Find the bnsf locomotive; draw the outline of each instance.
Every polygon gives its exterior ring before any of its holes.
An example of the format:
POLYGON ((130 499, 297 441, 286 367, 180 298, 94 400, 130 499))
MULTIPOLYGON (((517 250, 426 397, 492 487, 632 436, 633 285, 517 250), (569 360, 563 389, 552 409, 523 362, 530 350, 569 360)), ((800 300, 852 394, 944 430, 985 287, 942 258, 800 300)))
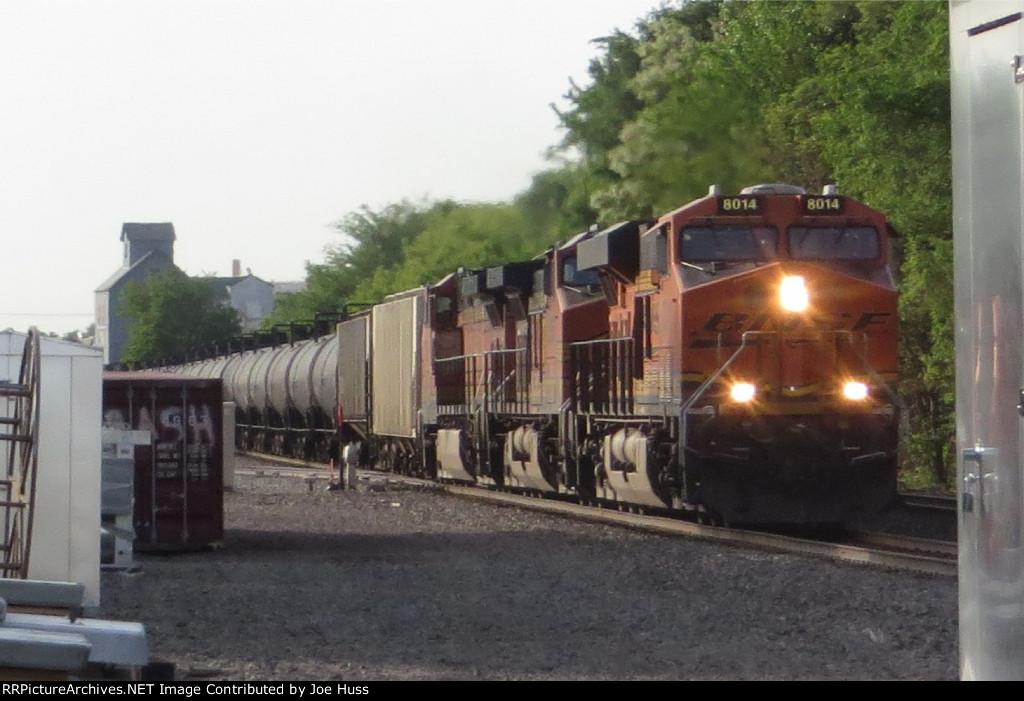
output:
POLYGON ((383 470, 617 505, 621 508, 687 510, 712 520, 739 523, 841 523, 856 511, 880 509, 895 497, 897 464, 897 295, 887 256, 893 230, 883 214, 828 187, 819 196, 790 185, 760 185, 726 196, 719 189, 656 220, 629 221, 579 234, 532 260, 452 273, 435 284, 400 293, 337 325, 335 335, 193 363, 187 373, 224 379, 226 396, 238 404, 238 436, 244 448, 323 460, 339 450, 350 460, 383 470))

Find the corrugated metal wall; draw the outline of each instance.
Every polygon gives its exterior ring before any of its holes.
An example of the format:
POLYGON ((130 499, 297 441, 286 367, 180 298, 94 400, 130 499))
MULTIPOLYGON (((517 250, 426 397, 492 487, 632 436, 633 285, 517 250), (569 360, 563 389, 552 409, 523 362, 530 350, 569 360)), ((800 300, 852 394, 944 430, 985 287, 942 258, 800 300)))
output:
POLYGON ((369 317, 363 316, 346 321, 338 325, 338 383, 339 403, 343 410, 346 420, 354 421, 366 419, 367 414, 367 405, 365 387, 367 353, 366 353, 368 325, 369 317))
POLYGON ((386 301, 372 310, 372 336, 374 352, 372 356, 372 427, 377 435, 411 437, 416 436, 416 410, 419 388, 419 334, 423 305, 423 292, 417 292, 408 296, 386 301))

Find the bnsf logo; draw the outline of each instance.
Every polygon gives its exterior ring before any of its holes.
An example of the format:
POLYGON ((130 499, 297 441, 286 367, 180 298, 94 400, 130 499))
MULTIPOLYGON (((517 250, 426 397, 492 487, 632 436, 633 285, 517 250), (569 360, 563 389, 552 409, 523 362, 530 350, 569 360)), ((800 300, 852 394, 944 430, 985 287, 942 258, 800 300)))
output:
POLYGON ((834 315, 806 315, 778 318, 768 313, 755 314, 735 313, 713 313, 700 330, 707 333, 741 333, 747 331, 773 331, 792 332, 802 330, 837 330, 864 331, 873 326, 885 325, 893 314, 886 312, 865 312, 858 315, 847 313, 841 313, 834 315))

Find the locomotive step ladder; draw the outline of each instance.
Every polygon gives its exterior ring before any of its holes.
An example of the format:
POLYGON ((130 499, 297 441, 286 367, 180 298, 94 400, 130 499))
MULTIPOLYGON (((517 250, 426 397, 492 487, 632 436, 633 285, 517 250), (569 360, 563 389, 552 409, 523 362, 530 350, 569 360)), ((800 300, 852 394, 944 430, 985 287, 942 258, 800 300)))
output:
POLYGON ((0 577, 26 579, 28 574, 37 468, 40 385, 40 334, 35 328, 31 328, 26 338, 17 381, 0 380, 0 443, 5 444, 0 472, 0 523, 3 529, 0 533, 0 577))

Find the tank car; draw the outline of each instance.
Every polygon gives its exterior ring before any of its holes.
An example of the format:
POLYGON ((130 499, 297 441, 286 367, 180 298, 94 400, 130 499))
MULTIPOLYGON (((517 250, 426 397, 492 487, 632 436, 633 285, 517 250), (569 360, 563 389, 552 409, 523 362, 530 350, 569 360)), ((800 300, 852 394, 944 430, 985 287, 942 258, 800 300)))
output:
POLYGON ((236 444, 242 449, 269 454, 328 462, 336 450, 336 424, 338 347, 334 333, 318 337, 240 350, 224 356, 187 363, 174 369, 184 374, 222 380, 225 401, 235 402, 236 444))

